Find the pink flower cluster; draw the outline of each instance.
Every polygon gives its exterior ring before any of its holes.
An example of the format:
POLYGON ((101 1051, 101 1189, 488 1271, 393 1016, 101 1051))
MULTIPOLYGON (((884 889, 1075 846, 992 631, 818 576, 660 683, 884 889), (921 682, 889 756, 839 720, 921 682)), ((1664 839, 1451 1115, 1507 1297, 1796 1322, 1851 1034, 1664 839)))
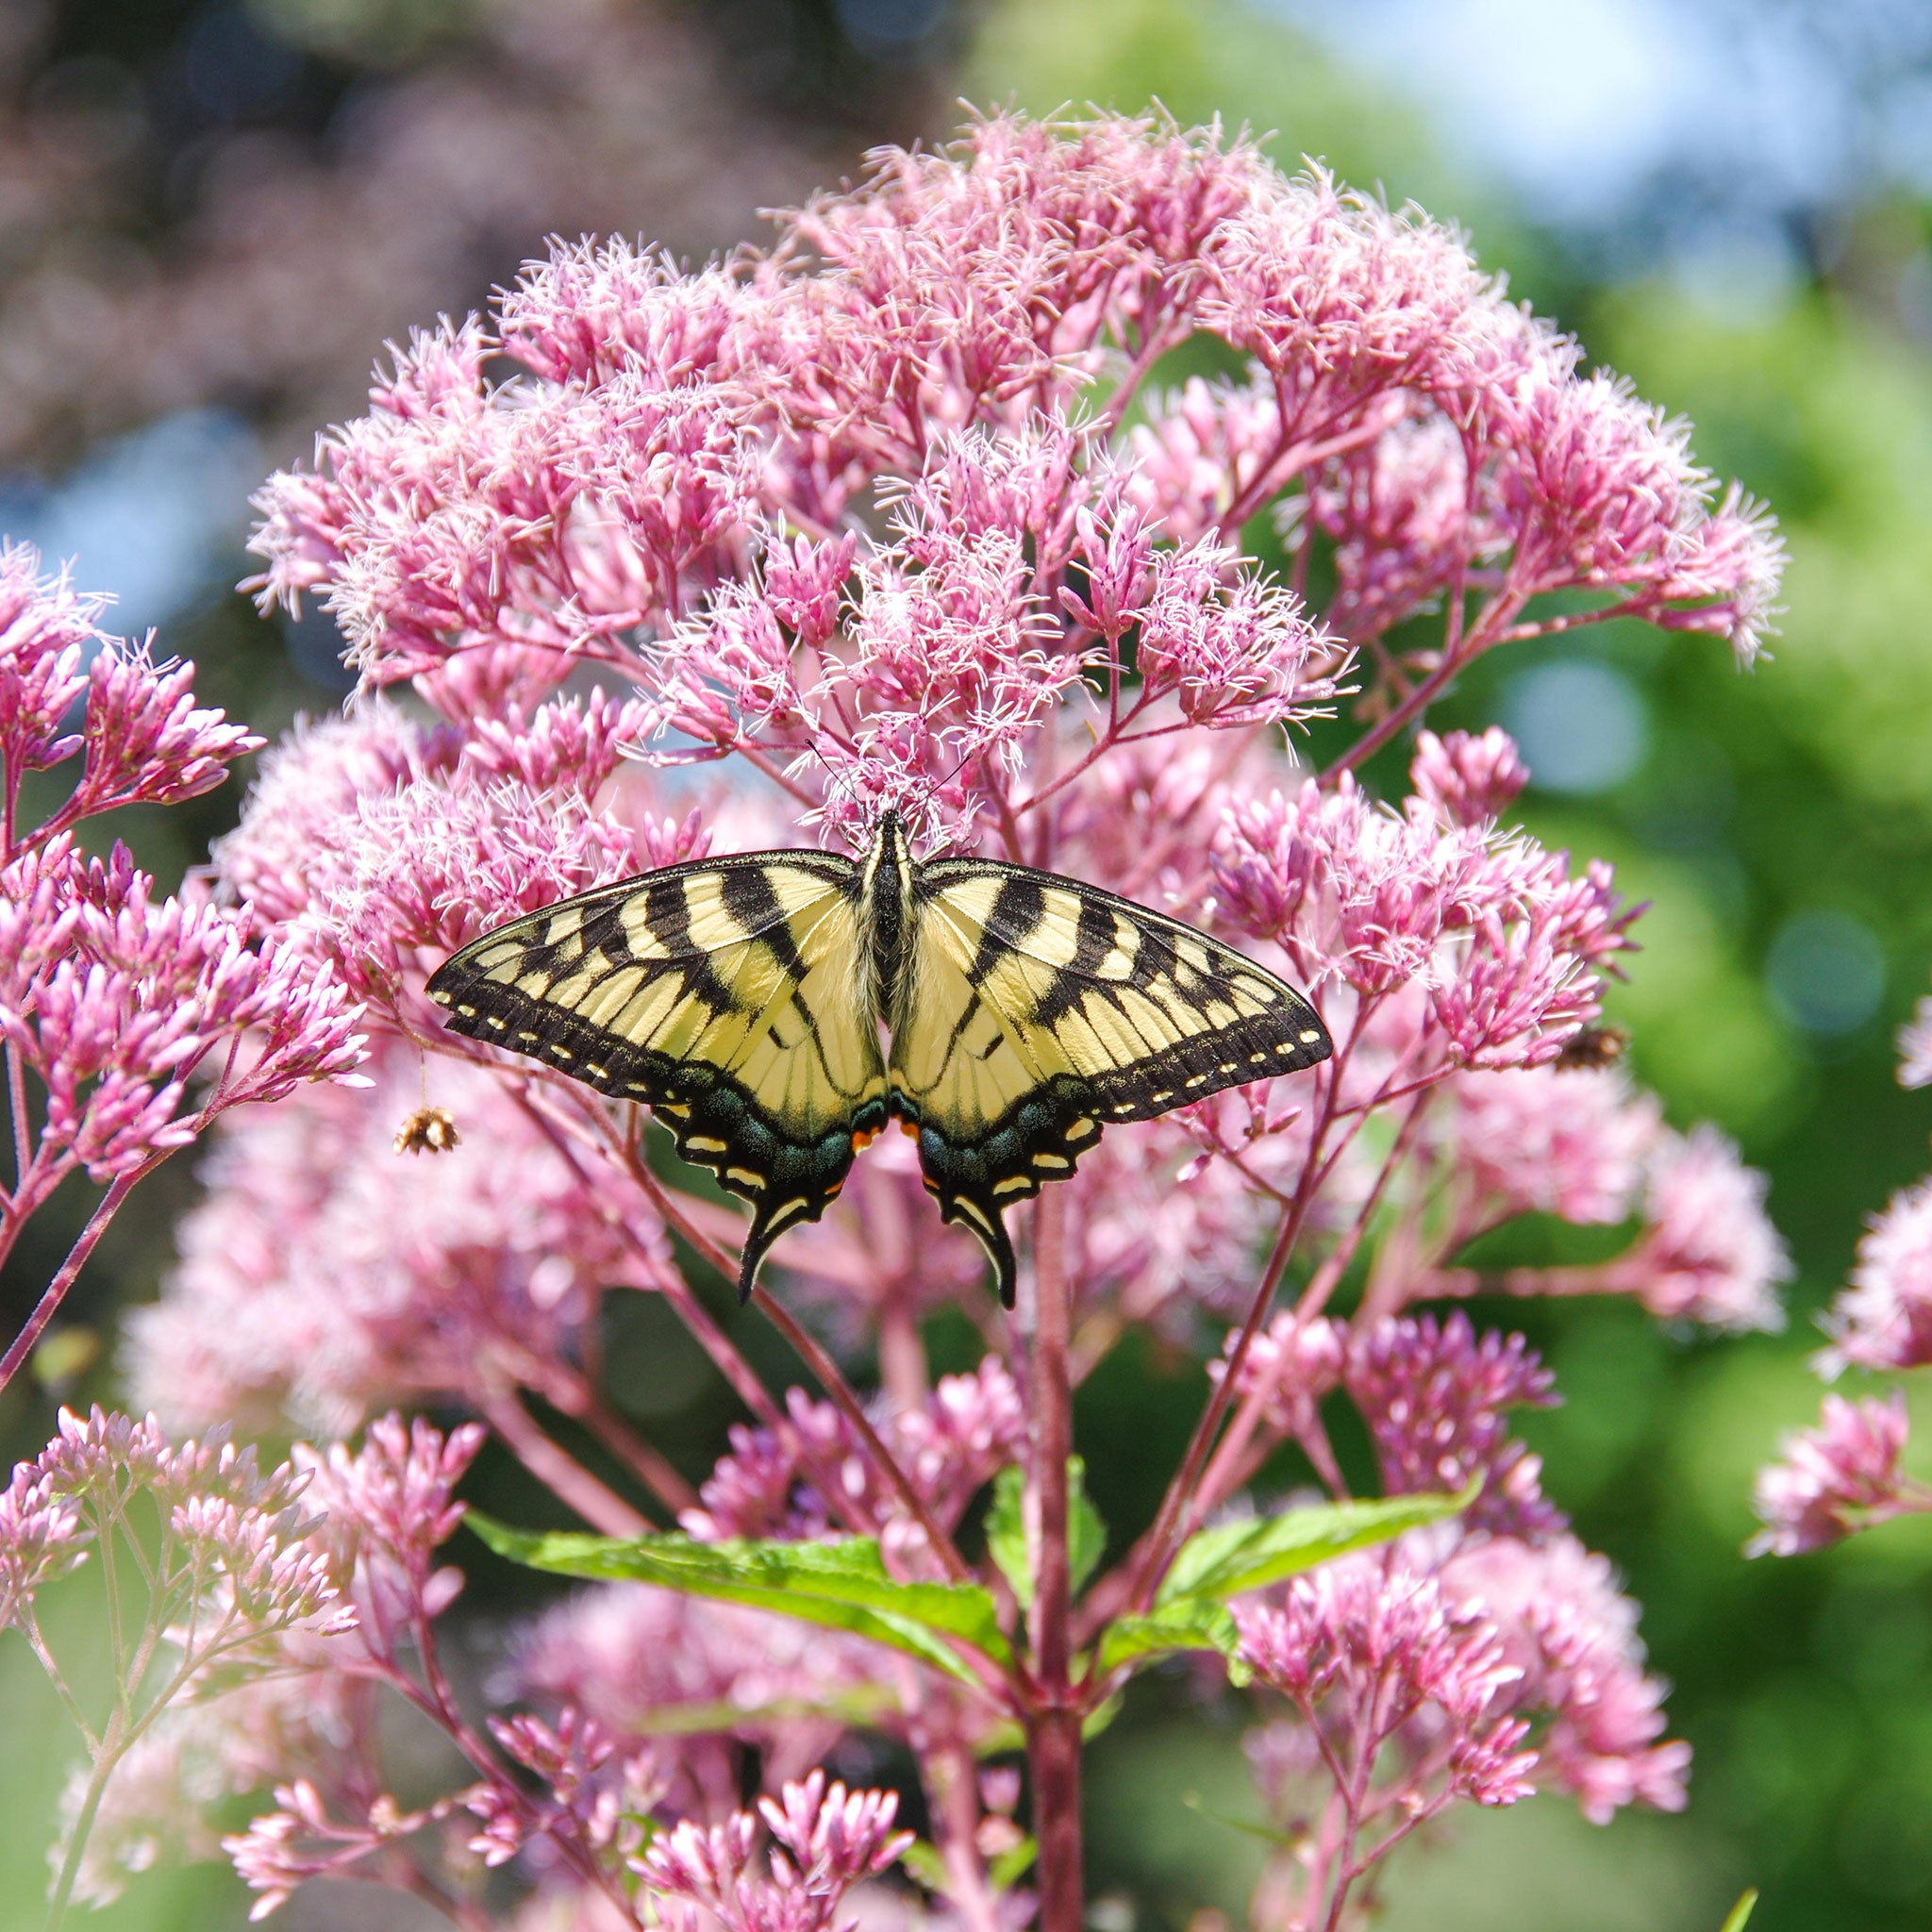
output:
POLYGON ((132 1536, 145 1527, 129 1519, 142 1498, 152 1507, 164 1541, 162 1555, 143 1571, 151 1591, 171 1610, 195 1610, 212 1621, 189 1640, 201 1647, 197 1666, 217 1651, 229 1654, 297 1624, 339 1632, 353 1624, 325 1555, 313 1539, 320 1521, 301 1503, 308 1475, 292 1462, 264 1473, 253 1446, 236 1448, 225 1427, 174 1445, 152 1416, 141 1422, 95 1407, 84 1418, 62 1408, 58 1433, 34 1461, 17 1465, 7 1495, 5 1575, 9 1619, 29 1618, 38 1585, 124 1528, 132 1536))
MULTIPOLYGON (((366 687, 345 719, 300 728, 268 757, 202 908, 248 969, 314 989, 314 1016, 224 964, 235 1082, 341 1069, 352 997, 373 1035, 367 1085, 307 1089, 224 1125, 161 1301, 131 1324, 130 1374, 178 1415, 344 1430, 391 1404, 458 1404, 593 1528, 629 1538, 670 1521, 703 1543, 874 1539, 875 1617, 934 1615, 911 1652, 636 1585, 601 1585, 524 1630, 478 1723, 453 1688, 437 1628, 461 1580, 439 1557, 479 1430, 372 1423, 362 1447, 302 1454, 351 1630, 291 1641, 307 1709, 255 1690, 210 1789, 275 1788, 275 1804, 228 1847, 266 1909, 323 1874, 375 1873, 478 1924, 483 1872, 508 1871, 595 1923, 842 1932, 855 1890, 907 1851, 889 1796, 829 1785, 815 1765, 860 1728, 911 1748, 931 1835, 907 1865, 943 1914, 984 1932, 1023 1923, 1036 1882, 1043 1932, 1078 1927, 1078 1733, 1128 1668, 1091 1666, 1117 1617, 1150 1610, 1186 1537, 1225 1509, 1278 1507, 1258 1487, 1291 1441, 1335 1500, 1349 1493, 1327 1428, 1341 1401, 1359 1412, 1388 1494, 1473 1490, 1464 1519, 1239 1605, 1242 1661, 1294 1709, 1284 1746, 1322 1822, 1289 1915, 1335 1925, 1375 1858, 1448 1806, 1561 1787, 1591 1815, 1681 1802, 1684 1768, 1607 1565, 1574 1543, 1507 1411, 1555 1399, 1525 1343, 1418 1305, 1475 1292, 1628 1294, 1664 1317, 1765 1325, 1787 1266, 1755 1180, 1718 1136, 1674 1133, 1617 1069, 1585 1066, 1632 924, 1606 866, 1546 850, 1508 823, 1527 773, 1505 734, 1429 733, 1428 707, 1481 652, 1621 614, 1757 647, 1778 568, 1769 525, 1696 468, 1672 426, 1505 296, 1448 230, 1271 167, 1247 143, 1109 116, 1064 127, 993 117, 941 154, 882 156, 860 186, 781 217, 776 246, 693 275, 625 243, 558 245, 482 319, 417 335, 351 422, 260 494, 263 603, 325 605, 366 687), (906 1146, 871 1149, 823 1222, 784 1235, 759 1302, 823 1391, 774 1391, 708 1293, 742 1224, 651 1141, 642 1111, 444 1029, 423 983, 452 949, 500 920, 675 860, 823 839, 858 845, 891 807, 920 841, 1056 871, 1214 930, 1311 991, 1336 1044, 1324 1065, 1113 1130, 1013 1228, 1028 1257, 1017 1318, 993 1306, 975 1247, 938 1224, 906 1146), (1111 1568, 1073 1492, 1073 1387, 1135 1329, 1186 1352, 1224 1332, 1219 1376, 1156 1520, 1111 1568), (695 1488, 603 1390, 599 1306, 617 1288, 659 1296, 744 1406, 724 1455, 695 1488), (1473 1275, 1460 1249, 1524 1212, 1638 1228, 1607 1263, 1473 1275), (377 1693, 440 1726, 472 1782, 406 1806, 382 1761, 377 1693), (1361 730, 1326 772, 1296 768, 1292 735, 1360 699, 1361 730), (1170 351, 1207 336, 1240 368, 1166 394, 1170 351), (1413 730, 1407 796, 1379 800, 1356 773, 1413 730), (1017 1723, 1030 1755, 1030 1845, 1012 1776, 979 1760, 1017 1723), (974 1335, 973 1374, 934 1376, 933 1317, 974 1335), (1264 513, 1282 540, 1278 573, 1248 553, 1264 513)), ((102 697, 108 787, 199 785, 232 748, 159 673, 151 695, 102 697)), ((71 1557, 73 1525, 31 1477, 8 1495, 21 1593, 71 1557)), ((45 758, 80 662, 58 645, 14 710, 45 758)), ((49 637, 92 617, 41 585, 49 637)), ((183 979, 154 1024, 188 1026, 183 979)))
POLYGON ((1598 1011, 1599 972, 1627 944, 1628 914, 1620 910, 1604 867, 1573 880, 1565 860, 1483 825, 1443 824, 1420 794, 1405 814, 1377 808, 1345 773, 1333 791, 1308 781, 1292 800, 1279 793, 1230 812, 1215 874, 1232 917, 1256 937, 1273 940, 1305 967, 1330 971, 1372 1011, 1401 995, 1406 1084, 1450 1066, 1502 1067, 1544 1064, 1598 1011))
POLYGON ((1662 1686, 1643 1673, 1633 1604, 1617 1592, 1607 1563, 1564 1534, 1535 1544, 1504 1534, 1450 1541, 1421 1531, 1387 1552, 1348 1557, 1291 1583, 1276 1602, 1237 1607, 1241 1662, 1294 1707, 1300 1723, 1266 1725, 1248 1743, 1265 1800, 1282 1823, 1313 1817, 1298 1857, 1276 1858, 1262 1888, 1276 1913, 1299 1924, 1316 1899, 1338 1903, 1394 1843, 1458 1800, 1507 1807, 1543 1785, 1574 1792, 1586 1816, 1599 1824, 1633 1801, 1675 1810, 1685 1804, 1690 1746, 1660 1739, 1662 1686))
MULTIPOLYGON (((1827 1393, 1817 1426, 1785 1436, 1780 1458, 1759 1470, 1754 1501, 1764 1526, 1748 1546, 1752 1554, 1797 1555, 1823 1547, 1900 1516, 1932 1511, 1932 1487, 1905 1469, 1910 1428, 1905 1393, 1895 1390, 1888 1395, 1849 1399, 1827 1393)), ((1820 1320, 1829 1341, 1814 1361, 1821 1374, 1835 1381, 1848 1369, 1882 1373, 1917 1370, 1932 1362, 1932 1177, 1900 1191, 1870 1223, 1858 1245, 1850 1280, 1820 1320)), ((1919 1088, 1932 1076, 1932 1002, 1922 1001, 1915 1021, 1900 1034, 1900 1084, 1919 1088)))
POLYGON ((84 820, 130 804, 173 805, 221 783, 231 761, 261 741, 192 700, 192 666, 158 666, 148 650, 100 632, 101 600, 77 596, 63 579, 43 578, 30 549, 0 546, 0 1041, 5 1051, 15 1172, 0 1197, 0 1257, 63 1181, 77 1170, 110 1191, 100 1212, 0 1366, 3 1382, 55 1312, 81 1261, 136 1178, 197 1136, 214 1115, 242 1102, 278 1100, 299 1083, 346 1074, 361 1058, 357 1011, 341 984, 233 911, 200 897, 161 897, 118 841, 105 859, 86 855, 75 840, 84 820), (22 824, 22 785, 29 773, 58 771, 78 760, 70 789, 39 824, 22 824))
POLYGON ((438 1094, 463 1122, 460 1146, 418 1163, 394 1153, 396 1126, 420 1104, 423 1077, 419 1058, 392 1034, 376 1041, 363 1090, 321 1086, 224 1124, 207 1166, 210 1192, 180 1224, 178 1258, 162 1302, 129 1318, 127 1369, 141 1398, 189 1427, 226 1415, 270 1429, 280 1417, 339 1435, 394 1402, 461 1399, 480 1407, 500 1389, 559 1387, 607 1288, 651 1285, 667 1266, 661 1240, 638 1252, 601 1215, 593 1188, 504 1085, 480 1070, 458 1067, 439 1076, 438 1094))
MULTIPOLYGON (((909 1534, 899 1498, 881 1490, 842 1415, 829 1403, 812 1403, 794 1388, 784 1423, 776 1430, 733 1427, 730 1449, 699 1491, 703 1507, 686 1512, 682 1524, 694 1535, 708 1539, 741 1537, 809 1540, 831 1533, 839 1520, 825 1496, 835 1495, 843 1517, 894 1547, 909 1534)), ((1018 1459, 1024 1446, 1026 1418, 1019 1391, 1004 1363, 990 1357, 974 1374, 942 1377, 922 1408, 896 1411, 886 1420, 885 1438, 934 1521, 950 1532, 971 1500, 999 1469, 1018 1459)))
POLYGON ((892 1866, 914 1840, 911 1832, 894 1832, 896 1793, 852 1790, 816 1772, 800 1783, 787 1784, 777 1798, 760 1798, 756 1813, 739 1812, 723 1824, 706 1830, 688 1821, 654 1840, 636 1868, 675 1925, 694 1932, 704 1912, 730 1932, 835 1932, 843 1897, 856 1884, 892 1866), (774 1842, 763 1876, 757 1872, 755 1854, 760 1820, 774 1842))

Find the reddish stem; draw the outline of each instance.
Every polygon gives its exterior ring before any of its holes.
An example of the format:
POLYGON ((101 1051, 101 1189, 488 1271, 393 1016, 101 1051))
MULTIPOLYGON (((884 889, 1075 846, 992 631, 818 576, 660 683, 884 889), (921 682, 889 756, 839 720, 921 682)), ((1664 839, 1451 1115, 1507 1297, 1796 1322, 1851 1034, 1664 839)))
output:
MULTIPOLYGON (((1357 769, 1443 694, 1465 665, 1507 637, 1507 619, 1524 604, 1524 594, 1507 591, 1501 591, 1459 642, 1445 644, 1442 661, 1419 686, 1321 774, 1320 782, 1325 789, 1346 771, 1357 769)), ((1456 599, 1456 615, 1459 617, 1460 598, 1456 599)))
POLYGON ((654 1526, 631 1506, 579 1463, 540 1427, 511 1389, 486 1394, 478 1404, 485 1418, 525 1468, 602 1535, 635 1539, 649 1534, 654 1526))
POLYGON ((166 1151, 153 1156, 139 1168, 115 1177, 24 1326, 0 1361, 0 1389, 4 1389, 29 1355, 70 1290, 97 1241, 138 1181, 168 1157, 166 1151))
POLYGON ((832 1357, 765 1288, 755 1287, 752 1299, 801 1357, 857 1435, 876 1475, 882 1477, 921 1529, 952 1582, 971 1582, 974 1575, 951 1539, 932 1516, 906 1473, 883 1442, 832 1357))
POLYGON ((1065 1203, 1059 1190, 1049 1187, 1041 1196, 1035 1225, 1035 1322, 1031 1351, 1032 1484, 1038 1513, 1038 1569, 1030 1634, 1039 1695, 1026 1723, 1035 1840, 1039 1843, 1040 1932, 1080 1932, 1085 1921, 1081 1807, 1081 1713, 1072 1682, 1073 1627, 1069 1523, 1069 1460, 1072 1451, 1072 1398, 1069 1375, 1070 1292, 1066 1266, 1065 1203))

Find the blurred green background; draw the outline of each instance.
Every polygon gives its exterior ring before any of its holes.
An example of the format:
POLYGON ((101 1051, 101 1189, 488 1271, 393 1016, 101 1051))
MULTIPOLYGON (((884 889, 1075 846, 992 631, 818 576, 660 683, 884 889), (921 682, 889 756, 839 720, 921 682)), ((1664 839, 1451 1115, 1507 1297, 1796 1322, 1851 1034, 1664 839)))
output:
MULTIPOLYGON (((1740 675, 1719 647, 1625 628, 1485 661, 1441 716, 1510 724, 1538 776, 1524 813, 1540 837, 1617 861, 1625 891, 1653 904, 1614 1015, 1632 1027, 1634 1066, 1681 1124, 1714 1118, 1771 1176, 1771 1208, 1800 1263, 1785 1336, 1721 1343, 1666 1335, 1624 1307, 1486 1310, 1528 1329, 1557 1365, 1569 1402, 1530 1428, 1554 1492, 1626 1574, 1696 1764, 1690 1812, 1593 1829, 1546 1797, 1399 1860, 1387 1923, 1400 1932, 1712 1932, 1743 1884, 1764 1889, 1753 1932, 1867 1932, 1932 1921, 1932 1538, 1907 1524, 1799 1562, 1743 1561, 1751 1475, 1783 1431, 1816 1414, 1812 1318, 1843 1276, 1864 1218, 1926 1167, 1932 1102, 1896 1088, 1891 1036, 1926 986, 1932 945, 1932 15, 1908 0, 1595 0, 1557 8, 1519 0, 17 0, 0 18, 0 525, 121 596, 120 623, 202 664, 201 691, 268 733, 342 692, 325 627, 265 625, 235 595, 249 488, 358 400, 381 338, 476 304, 553 230, 638 232, 699 257, 757 232, 756 210, 852 172, 868 144, 945 134, 959 97, 1042 111, 1085 101, 1274 130, 1276 158, 1321 155, 1344 177, 1466 225, 1483 260, 1650 398, 1693 420, 1699 458, 1775 506, 1791 546, 1786 614, 1774 660, 1740 675)), ((1178 1926, 1203 1907, 1240 1922, 1258 1848, 1222 1818, 1253 1818, 1234 1722, 1156 1682, 1096 1748, 1091 1797, 1094 1883, 1117 1926, 1178 1926)), ((84 1360, 121 1302, 151 1293, 192 1174, 178 1168, 121 1220, 73 1307, 70 1380, 0 1397, 0 1441, 17 1455, 42 1440, 56 1399, 112 1396, 111 1347, 84 1360)), ((0 1642, 0 1928, 32 1925, 67 1740, 19 1645, 0 1642)), ((1146 1511, 1167 1458, 1109 1451, 1183 1431, 1196 1389, 1136 1355, 1113 1362, 1084 1393, 1080 1424, 1095 1495, 1118 1530, 1146 1511)), ((142 1882, 99 1923, 134 1929, 239 1927, 247 1904, 225 1872, 205 1867, 142 1882)), ((164 876, 193 861, 237 809, 236 788, 127 830, 164 876)), ((292 1926, 428 1924, 338 1888, 290 1907, 292 1926)), ((6 1317, 17 1322, 65 1245, 52 1227, 6 1278, 6 1317)), ((676 1414, 693 1467, 728 1411, 708 1396, 676 1414)))

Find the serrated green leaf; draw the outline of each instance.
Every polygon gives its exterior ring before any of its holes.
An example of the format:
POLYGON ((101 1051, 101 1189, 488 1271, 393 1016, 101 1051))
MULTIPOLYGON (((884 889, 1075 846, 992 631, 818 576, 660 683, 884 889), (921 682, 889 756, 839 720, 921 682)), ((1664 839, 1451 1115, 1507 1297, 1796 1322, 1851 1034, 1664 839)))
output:
POLYGON ((1198 1597, 1224 1599, 1262 1587, 1347 1553, 1392 1539, 1405 1531, 1450 1517, 1474 1500, 1474 1485, 1459 1495, 1424 1494, 1306 1507, 1272 1516, 1211 1526, 1190 1538, 1178 1552, 1156 1597, 1157 1607, 1198 1597))
POLYGON ((1102 1675, 1124 1664, 1137 1664, 1181 1652, 1214 1651, 1228 1658, 1232 1676, 1239 1635, 1232 1615, 1224 1604, 1210 1597, 1196 1596, 1159 1606, 1151 1614, 1121 1617, 1108 1625, 1102 1638, 1096 1662, 1102 1675))
POLYGON ((859 1635, 907 1652, 964 1681, 978 1680, 947 1639, 963 1641, 1001 1664, 1012 1659, 990 1592, 978 1585, 902 1582, 889 1575, 874 1540, 850 1538, 798 1543, 742 1541, 705 1543, 675 1531, 622 1540, 572 1532, 522 1532, 472 1511, 465 1521, 495 1553, 537 1570, 594 1579, 640 1581, 708 1599, 737 1602, 859 1635))
POLYGON ((1724 1923, 1721 1932, 1743 1932, 1758 1900, 1759 1894, 1756 1888, 1747 1890, 1740 1898, 1724 1923))
MULTIPOLYGON (((998 1471, 986 1522, 987 1548, 1023 1609, 1031 1608, 1035 1582, 1028 1563, 1024 1522, 1024 1474, 1016 1464, 998 1471)), ((1107 1541, 1106 1524, 1084 1492, 1084 1458, 1074 1455, 1068 1459, 1069 1495, 1069 1551, 1071 1588, 1077 1593, 1104 1556, 1107 1541)))

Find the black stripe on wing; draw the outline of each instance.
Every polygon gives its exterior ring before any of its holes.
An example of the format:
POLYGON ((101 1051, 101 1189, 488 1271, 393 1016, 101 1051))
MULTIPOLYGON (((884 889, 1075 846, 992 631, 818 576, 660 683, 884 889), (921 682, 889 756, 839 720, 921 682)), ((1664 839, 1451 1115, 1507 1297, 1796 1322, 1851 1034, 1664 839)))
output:
POLYGON ((788 1002, 796 1009, 776 1018, 804 1033, 781 1041, 775 1022, 768 1029, 787 1052, 817 1055, 820 1091, 850 1092, 834 1076, 818 1023, 801 991, 810 967, 773 880, 775 873, 823 885, 828 908, 849 922, 858 876, 851 861, 824 854, 777 853, 693 861, 608 887, 508 923, 463 947, 432 975, 427 988, 453 1031, 539 1058, 604 1093, 649 1105, 671 1132, 680 1156, 709 1170, 724 1187, 754 1206, 739 1281, 747 1295, 765 1250, 785 1227, 820 1217, 849 1174, 858 1137, 874 1132, 887 1117, 881 1082, 808 1118, 790 1117, 704 1048, 709 1028, 724 1042, 757 1033, 788 1002), (734 954, 739 971, 720 973, 718 958, 734 954), (681 1042, 669 1052, 650 1043, 660 1036, 681 1042))
POLYGON ((992 1257, 1003 1299, 1011 1307, 1015 1269, 1002 1210, 1051 1180, 1067 1178, 1108 1124, 1151 1118, 1226 1088, 1303 1069, 1329 1057, 1333 1042, 1310 1004, 1277 976, 1205 934, 1115 895, 1062 877, 992 861, 947 860, 924 867, 915 885, 915 915, 944 919, 969 960, 970 1001, 951 1022, 950 1053, 985 1030, 982 1010, 999 1022, 1000 1046, 1024 1063, 1034 1084, 997 1118, 964 1130, 895 1089, 892 1105, 917 1126, 923 1169, 945 1218, 972 1228, 992 1257))

